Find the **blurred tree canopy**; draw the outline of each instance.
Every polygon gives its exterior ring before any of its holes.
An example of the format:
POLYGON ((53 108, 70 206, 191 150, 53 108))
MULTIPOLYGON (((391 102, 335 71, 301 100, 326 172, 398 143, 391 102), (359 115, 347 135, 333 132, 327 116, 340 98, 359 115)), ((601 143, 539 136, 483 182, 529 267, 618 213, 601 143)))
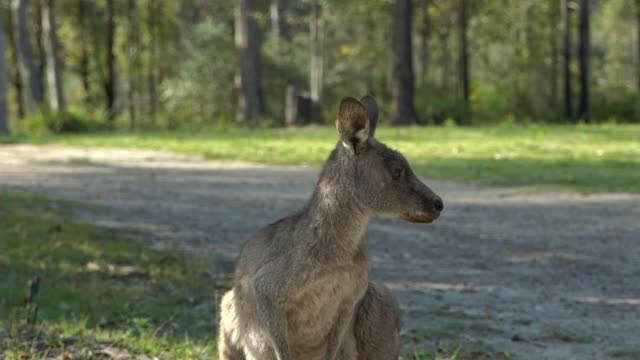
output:
POLYGON ((0 110, 0 132, 7 127, 30 130, 44 126, 56 132, 119 128, 137 130, 160 127, 263 126, 285 126, 285 113, 301 116, 308 111, 308 123, 332 122, 337 102, 344 96, 376 95, 382 106, 382 121, 405 118, 396 124, 442 124, 447 118, 462 124, 538 121, 552 122, 605 121, 640 122, 640 0, 373 0, 363 1, 307 0, 8 0, 0 2, 0 13, 4 36, 0 44, 0 103, 7 102, 7 111, 0 110))

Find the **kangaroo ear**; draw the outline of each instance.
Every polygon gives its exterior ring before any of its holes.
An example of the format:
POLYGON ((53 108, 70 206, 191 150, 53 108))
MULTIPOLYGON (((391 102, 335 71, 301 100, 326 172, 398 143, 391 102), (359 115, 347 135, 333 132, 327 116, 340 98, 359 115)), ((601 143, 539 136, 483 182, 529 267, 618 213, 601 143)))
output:
POLYGON ((351 97, 347 97, 342 99, 340 103, 336 125, 339 135, 344 145, 351 149, 356 153, 358 153, 365 149, 366 143, 369 136, 369 116, 366 108, 357 100, 351 97))
POLYGON ((369 136, 374 137, 375 132, 377 124, 378 116, 378 106, 376 101, 371 95, 367 95, 362 97, 360 101, 365 108, 366 108, 369 115, 369 136))

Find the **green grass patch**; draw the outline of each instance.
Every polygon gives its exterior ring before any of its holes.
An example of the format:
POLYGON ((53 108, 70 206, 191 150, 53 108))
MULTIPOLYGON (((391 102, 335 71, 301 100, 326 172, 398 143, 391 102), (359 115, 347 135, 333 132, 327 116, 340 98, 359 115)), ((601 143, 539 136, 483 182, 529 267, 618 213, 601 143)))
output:
POLYGON ((19 192, 0 191, 0 353, 8 354, 8 358, 39 358, 71 351, 71 358, 89 358, 105 348, 176 359, 190 359, 211 358, 215 352, 215 291, 224 289, 224 282, 218 278, 214 266, 201 259, 178 251, 151 249, 128 236, 73 221, 69 215, 72 208, 79 204, 50 200, 19 192), (28 280, 40 277, 40 289, 35 299, 38 309, 36 326, 26 324, 27 312, 28 280))
POLYGON ((594 340, 589 337, 583 336, 570 332, 563 330, 554 330, 539 338, 539 340, 550 341, 555 341, 569 343, 582 344, 586 344, 590 343, 594 340))
MULTIPOLYGON (((640 125, 597 125, 557 126, 533 125, 524 126, 379 128, 375 137, 404 153, 418 174, 427 178, 473 181, 494 185, 512 185, 546 189, 566 189, 587 192, 617 191, 622 192, 640 192, 640 125)), ((233 129, 197 132, 109 133, 7 138, 0 142, 22 142, 93 147, 100 146, 157 149, 217 159, 279 164, 322 164, 337 141, 335 129, 328 127, 278 129, 233 129)))
MULTIPOLYGON (((510 359, 509 353, 502 351, 496 351, 480 341, 469 341, 464 335, 471 335, 475 337, 490 334, 490 335, 503 334, 502 330, 486 322, 474 321, 454 320, 437 326, 423 329, 416 329, 403 336, 403 349, 413 349, 406 352, 402 359, 417 360, 450 360, 473 359, 510 359), (429 343, 435 343, 435 346, 424 346, 429 343)), ((436 309, 442 314, 451 313, 449 308, 443 307, 436 309)))
POLYGON ((460 310, 453 310, 450 306, 446 305, 442 305, 434 308, 430 310, 430 314, 435 315, 441 317, 452 318, 456 318, 463 319, 473 317, 460 310))
POLYGON ((404 354, 402 359, 413 360, 484 360, 495 359, 506 360, 511 359, 511 353, 504 351, 496 351, 492 350, 487 346, 481 343, 471 344, 450 343, 438 345, 430 349, 415 349, 404 354))
POLYGON ((640 359, 640 349, 626 348, 622 348, 618 349, 610 350, 608 353, 609 356, 614 358, 631 359, 640 359))
POLYGON ((413 332, 408 336, 416 342, 420 342, 424 339, 456 338, 465 333, 469 333, 484 334, 488 333, 495 334, 501 334, 503 331, 490 324, 476 321, 468 322, 470 321, 452 321, 437 327, 419 330, 413 332))

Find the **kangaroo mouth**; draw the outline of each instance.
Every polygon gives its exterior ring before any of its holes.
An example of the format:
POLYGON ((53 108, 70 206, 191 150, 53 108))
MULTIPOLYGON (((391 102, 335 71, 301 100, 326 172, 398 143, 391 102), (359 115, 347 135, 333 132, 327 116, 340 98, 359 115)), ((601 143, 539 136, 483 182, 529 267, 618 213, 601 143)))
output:
POLYGON ((431 213, 414 214, 406 215, 402 217, 404 220, 412 223, 416 223, 429 224, 433 222, 437 219, 439 218, 440 214, 439 212, 429 212, 431 213))

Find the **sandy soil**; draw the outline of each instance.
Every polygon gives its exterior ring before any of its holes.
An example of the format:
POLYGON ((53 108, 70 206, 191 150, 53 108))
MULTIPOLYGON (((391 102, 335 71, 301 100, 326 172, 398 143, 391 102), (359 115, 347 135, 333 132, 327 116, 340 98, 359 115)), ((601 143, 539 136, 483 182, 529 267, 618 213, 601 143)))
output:
MULTIPOLYGON (((519 188, 499 188, 449 182, 426 180, 428 184, 446 200, 442 218, 432 225, 413 225, 393 220, 374 220, 369 228, 373 280, 383 282, 393 289, 402 304, 405 320, 404 334, 408 342, 414 339, 431 351, 438 345, 453 342, 478 343, 495 353, 503 351, 518 359, 602 359, 625 351, 629 358, 640 358, 640 196, 625 194, 584 195, 569 193, 532 193, 519 188)), ((141 239, 157 246, 178 246, 222 262, 230 269, 240 244, 259 228, 300 208, 309 197, 318 174, 318 168, 270 166, 210 161, 161 152, 10 145, 0 147, 0 188, 22 189, 53 197, 76 200, 105 207, 106 211, 78 211, 76 217, 112 229, 138 229, 141 239)))

